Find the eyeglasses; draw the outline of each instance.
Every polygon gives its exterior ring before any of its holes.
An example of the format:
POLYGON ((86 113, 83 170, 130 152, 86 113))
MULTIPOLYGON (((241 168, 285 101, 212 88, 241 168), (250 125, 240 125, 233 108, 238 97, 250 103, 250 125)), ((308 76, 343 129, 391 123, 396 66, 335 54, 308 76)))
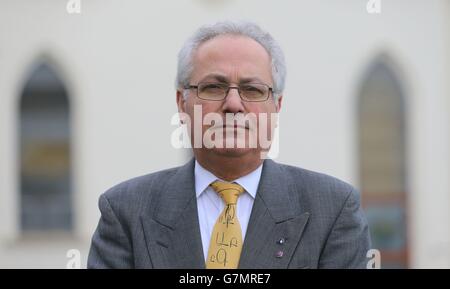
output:
POLYGON ((271 91, 273 94, 273 88, 265 84, 259 83, 250 83, 240 84, 237 86, 231 86, 226 83, 216 83, 207 82, 203 83, 199 83, 198 85, 189 85, 184 88, 187 89, 197 89, 197 97, 204 100, 219 101, 224 100, 227 96, 231 88, 232 89, 237 89, 240 96, 243 101, 252 102, 261 102, 265 101, 269 98, 271 91))

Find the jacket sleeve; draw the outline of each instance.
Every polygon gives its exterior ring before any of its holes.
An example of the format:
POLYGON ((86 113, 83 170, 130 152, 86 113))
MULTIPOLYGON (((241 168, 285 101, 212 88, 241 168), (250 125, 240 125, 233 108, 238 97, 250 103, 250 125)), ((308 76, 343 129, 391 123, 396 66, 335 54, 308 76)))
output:
POLYGON ((366 255, 371 246, 369 231, 367 221, 360 206, 359 195, 357 191, 352 189, 344 203, 340 213, 335 221, 321 254, 319 262, 319 268, 357 268, 362 269, 366 268, 368 260, 366 255))
POLYGON ((104 268, 133 268, 134 264, 132 254, 132 249, 130 241, 124 229, 112 207, 106 196, 102 195, 99 200, 99 208, 101 212, 101 217, 92 239, 87 265, 87 269, 104 268))

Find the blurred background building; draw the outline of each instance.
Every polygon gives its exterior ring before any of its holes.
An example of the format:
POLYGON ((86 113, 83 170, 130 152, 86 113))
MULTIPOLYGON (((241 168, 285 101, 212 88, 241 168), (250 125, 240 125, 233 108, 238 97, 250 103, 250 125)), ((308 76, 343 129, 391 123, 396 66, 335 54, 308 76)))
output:
POLYGON ((368 13, 366 0, 318 1, 206 0, 134 1, 108 0, 80 0, 82 13, 68 13, 66 0, 0 0, 0 268, 66 268, 68 249, 78 249, 81 254, 81 265, 85 266, 91 237, 99 218, 97 199, 106 189, 126 179, 184 163, 190 155, 188 151, 171 147, 171 134, 177 128, 170 121, 176 110, 174 84, 177 52, 188 36, 200 25, 226 19, 246 19, 258 23, 278 40, 285 52, 288 68, 287 85, 280 120, 279 150, 278 161, 330 174, 353 184, 360 190, 372 233, 374 248, 381 249, 381 267, 406 268, 450 267, 450 0, 381 0, 381 13, 368 13))

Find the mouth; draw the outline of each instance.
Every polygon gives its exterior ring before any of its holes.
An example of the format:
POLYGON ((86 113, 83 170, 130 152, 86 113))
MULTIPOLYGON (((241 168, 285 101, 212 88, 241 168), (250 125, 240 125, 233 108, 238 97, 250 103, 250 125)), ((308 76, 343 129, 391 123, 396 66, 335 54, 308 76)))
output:
POLYGON ((236 125, 223 125, 222 128, 225 129, 249 129, 249 128, 246 124, 245 126, 234 124, 236 125))

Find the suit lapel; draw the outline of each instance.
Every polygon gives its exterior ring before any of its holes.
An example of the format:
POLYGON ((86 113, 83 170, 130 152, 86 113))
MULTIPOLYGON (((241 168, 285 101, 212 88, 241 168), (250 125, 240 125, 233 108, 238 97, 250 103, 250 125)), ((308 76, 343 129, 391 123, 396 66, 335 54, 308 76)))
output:
POLYGON ((151 261, 154 268, 205 268, 198 217, 197 205, 194 186, 194 160, 191 161, 179 169, 169 180, 160 180, 165 182, 166 186, 159 191, 159 199, 155 202, 155 206, 153 215, 147 216, 141 216, 141 220, 144 232, 145 238, 151 261))
MULTIPOLYGON (((298 245, 310 214, 299 207, 298 194, 294 181, 285 175, 281 170, 280 166, 271 160, 265 160, 260 182, 251 214, 238 268, 287 268, 298 245)), ((167 180, 161 180, 158 197, 153 203, 154 209, 149 209, 147 214, 141 215, 141 221, 148 250, 153 268, 205 268, 198 217, 197 203, 195 194, 194 175, 194 160, 191 160, 167 180)))
POLYGON ((294 181, 288 178, 277 164, 271 160, 265 160, 261 177, 260 182, 251 214, 240 260, 239 268, 288 268, 291 259, 300 241, 304 229, 309 217, 309 213, 301 210, 299 206, 298 197, 294 181))

